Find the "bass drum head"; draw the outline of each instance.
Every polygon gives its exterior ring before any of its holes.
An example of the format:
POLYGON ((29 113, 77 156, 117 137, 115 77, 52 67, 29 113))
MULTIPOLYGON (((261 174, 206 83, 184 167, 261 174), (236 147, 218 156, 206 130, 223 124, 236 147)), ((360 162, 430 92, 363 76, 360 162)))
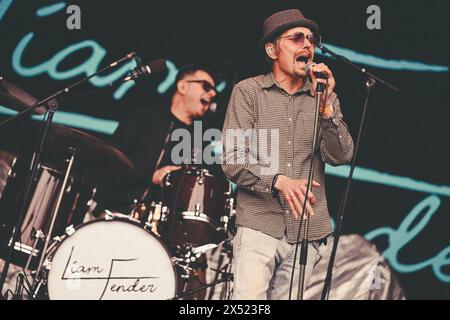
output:
POLYGON ((177 289, 176 274, 167 250, 160 240, 133 220, 121 218, 111 220, 97 220, 81 225, 72 235, 65 238, 57 248, 51 259, 51 268, 48 274, 47 284, 49 299, 54 300, 157 300, 174 298, 177 289))

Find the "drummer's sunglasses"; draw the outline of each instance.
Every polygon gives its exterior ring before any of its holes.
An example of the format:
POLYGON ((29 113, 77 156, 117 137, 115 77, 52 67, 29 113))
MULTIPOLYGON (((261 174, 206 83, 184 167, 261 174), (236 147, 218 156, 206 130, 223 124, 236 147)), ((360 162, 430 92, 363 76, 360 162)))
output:
POLYGON ((215 90, 213 91, 217 92, 216 88, 210 83, 206 80, 186 80, 186 82, 188 82, 201 83, 205 92, 210 92, 208 91, 215 90))

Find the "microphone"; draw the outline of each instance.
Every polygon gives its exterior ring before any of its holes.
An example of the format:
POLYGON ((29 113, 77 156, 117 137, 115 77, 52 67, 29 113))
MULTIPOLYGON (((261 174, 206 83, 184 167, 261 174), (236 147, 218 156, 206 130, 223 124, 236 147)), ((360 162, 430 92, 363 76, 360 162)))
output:
MULTIPOLYGON (((327 74, 324 72, 319 72, 313 71, 314 74, 316 78, 319 78, 324 79, 328 78, 327 74)), ((312 62, 311 62, 306 65, 305 70, 308 75, 310 74, 310 71, 313 64, 312 62)))
MULTIPOLYGON (((316 78, 325 79, 329 78, 328 77, 328 75, 324 72, 319 72, 313 71, 314 74, 316 78)), ((325 87, 325 84, 321 83, 317 83, 316 90, 318 92, 323 92, 325 87)), ((305 70, 308 75, 310 74, 311 67, 313 64, 314 63, 309 63, 305 66, 305 70)))
POLYGON ((140 58, 136 56, 135 57, 137 67, 132 70, 128 76, 123 79, 123 82, 140 79, 138 78, 149 76, 150 74, 157 73, 167 70, 166 60, 164 59, 160 59, 152 61, 146 64, 142 63, 140 58))

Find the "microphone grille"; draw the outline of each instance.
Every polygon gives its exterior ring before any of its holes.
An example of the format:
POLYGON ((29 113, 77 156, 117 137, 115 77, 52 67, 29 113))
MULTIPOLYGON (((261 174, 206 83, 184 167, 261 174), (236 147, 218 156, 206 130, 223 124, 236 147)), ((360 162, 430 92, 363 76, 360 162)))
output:
POLYGON ((149 63, 148 66, 150 69, 151 73, 156 73, 161 72, 167 70, 167 67, 166 60, 161 58, 162 59, 155 60, 149 63))
POLYGON ((308 74, 310 74, 310 69, 313 63, 311 62, 310 62, 306 64, 305 69, 306 74, 310 75, 308 74))

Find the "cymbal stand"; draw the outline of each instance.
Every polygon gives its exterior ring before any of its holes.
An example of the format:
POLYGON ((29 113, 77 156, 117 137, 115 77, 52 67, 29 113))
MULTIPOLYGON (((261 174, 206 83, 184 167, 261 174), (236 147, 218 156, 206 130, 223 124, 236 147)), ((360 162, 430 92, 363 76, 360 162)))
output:
POLYGON ((33 293, 32 294, 32 298, 35 299, 37 295, 39 290, 39 286, 36 288, 36 284, 41 282, 39 280, 40 278, 45 256, 50 242, 58 213, 66 188, 70 174, 71 173, 76 153, 76 149, 72 147, 69 150, 70 159, 68 159, 68 163, 64 178, 58 197, 55 207, 51 216, 51 223, 45 239, 44 247, 40 252, 40 258, 37 270, 36 269, 35 275, 32 286, 33 293))

